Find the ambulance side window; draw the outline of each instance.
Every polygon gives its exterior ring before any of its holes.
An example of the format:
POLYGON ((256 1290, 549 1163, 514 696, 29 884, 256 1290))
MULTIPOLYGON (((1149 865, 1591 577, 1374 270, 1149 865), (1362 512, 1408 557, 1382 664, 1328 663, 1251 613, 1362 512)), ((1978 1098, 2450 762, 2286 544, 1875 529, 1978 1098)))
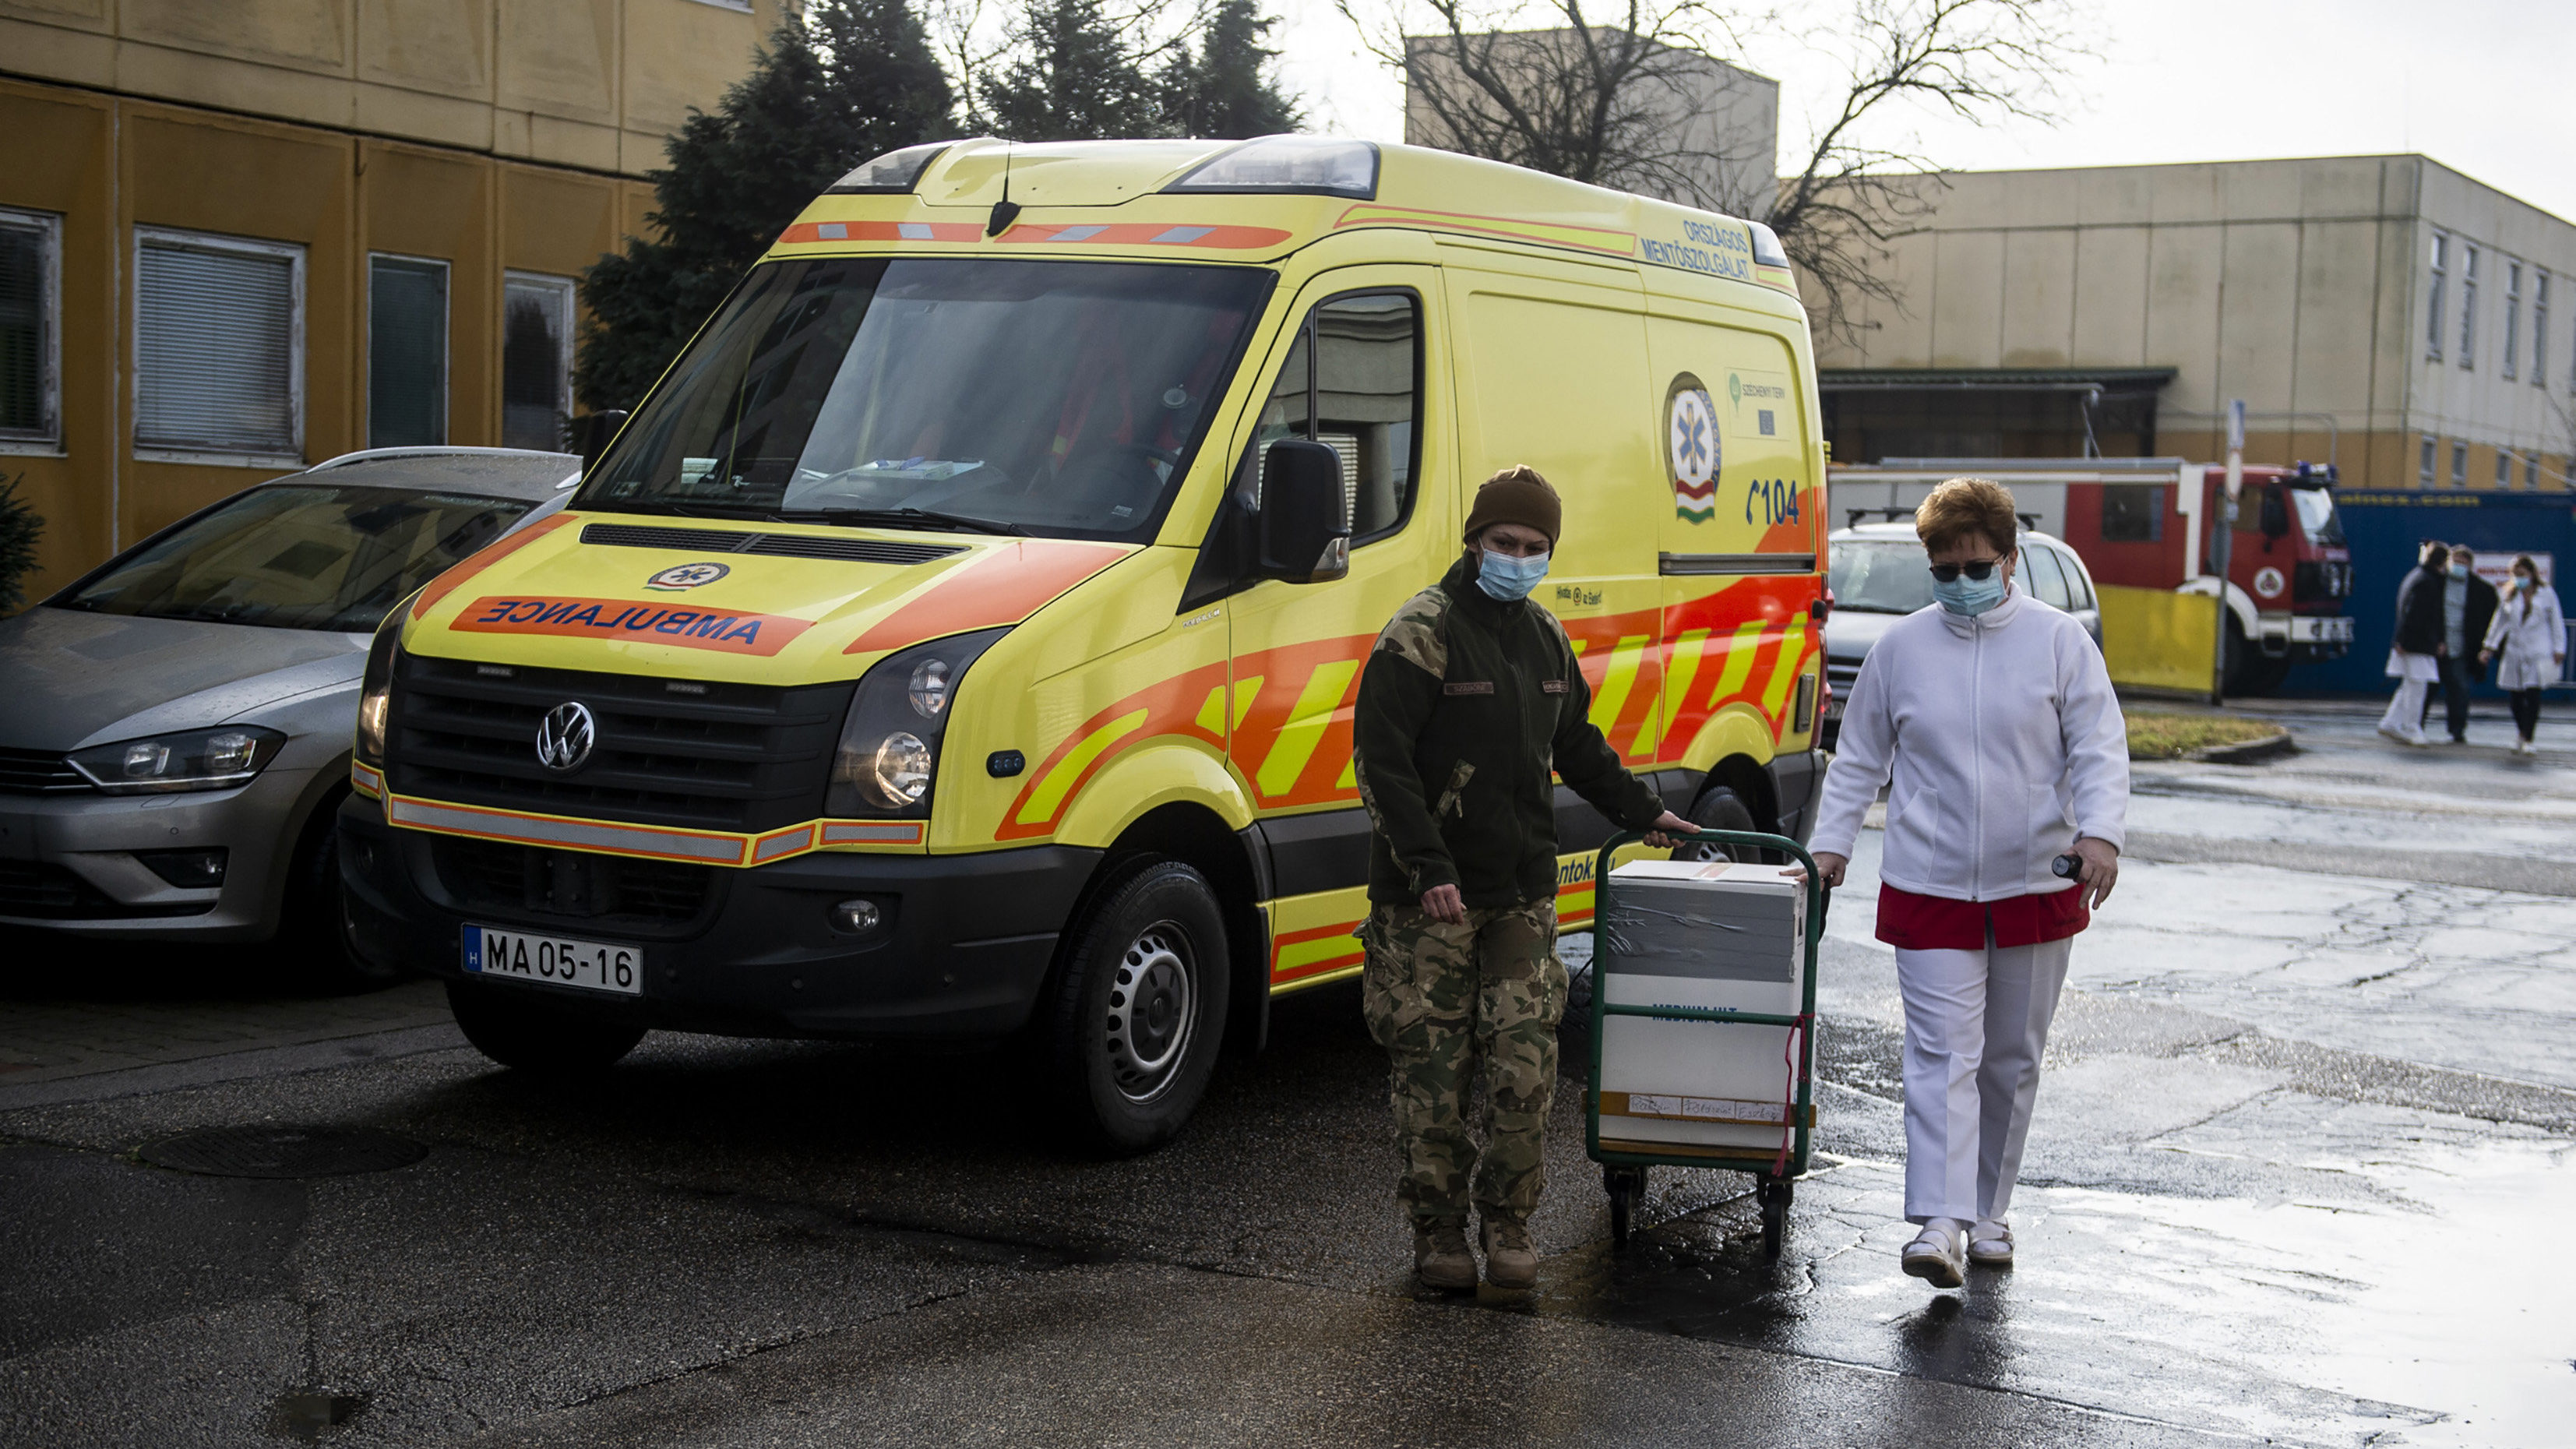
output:
POLYGON ((1410 293, 1377 293, 1337 298, 1318 305, 1303 324, 1261 413, 1252 448, 1245 459, 1239 489, 1249 502, 1257 490, 1260 454, 1274 441, 1292 436, 1322 442, 1340 454, 1354 545, 1396 532, 1410 515, 1417 467, 1421 352, 1418 302, 1410 293))

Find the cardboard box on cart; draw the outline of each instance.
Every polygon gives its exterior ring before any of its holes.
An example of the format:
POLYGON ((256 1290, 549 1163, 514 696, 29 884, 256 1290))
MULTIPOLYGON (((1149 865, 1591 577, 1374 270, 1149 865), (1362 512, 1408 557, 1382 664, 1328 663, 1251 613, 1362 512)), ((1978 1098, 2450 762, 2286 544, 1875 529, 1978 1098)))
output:
MULTIPOLYGON (((1794 1017, 1803 1004, 1807 892, 1781 865, 1639 860, 1616 869, 1596 961, 1598 999, 1615 1004, 1700 1008, 1794 1017)), ((1788 1027, 1611 1016, 1603 1023, 1600 1114, 1602 1147, 1689 1153, 1694 1147, 1731 1157, 1779 1150, 1786 1144, 1795 1094, 1795 1047, 1788 1027)))

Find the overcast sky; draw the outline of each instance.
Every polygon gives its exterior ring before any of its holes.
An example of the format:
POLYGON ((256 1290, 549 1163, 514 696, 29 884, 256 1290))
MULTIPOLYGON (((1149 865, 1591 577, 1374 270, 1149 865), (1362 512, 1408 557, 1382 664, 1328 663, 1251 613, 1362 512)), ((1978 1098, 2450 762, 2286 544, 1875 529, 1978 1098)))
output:
MULTIPOLYGON (((2113 0, 2097 7, 2101 60, 2069 75, 2074 104, 2063 123, 1974 126, 1917 113, 1898 120, 1936 161, 1959 170, 2419 152, 2570 220, 2576 216, 2576 2, 2555 0, 2113 0)), ((1313 128, 1379 140, 1401 140, 1402 83, 1363 52, 1331 0, 1275 0, 1283 68, 1310 108, 1313 128)), ((1832 61, 1785 38, 1754 37, 1744 61, 1783 83, 1782 165, 1798 151, 1805 117, 1840 91, 1832 61)))

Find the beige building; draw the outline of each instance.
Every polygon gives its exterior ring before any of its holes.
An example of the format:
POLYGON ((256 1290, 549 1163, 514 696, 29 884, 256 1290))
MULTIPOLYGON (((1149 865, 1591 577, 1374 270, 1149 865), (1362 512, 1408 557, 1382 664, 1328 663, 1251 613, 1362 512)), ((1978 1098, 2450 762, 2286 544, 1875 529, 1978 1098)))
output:
POLYGON ((566 414, 580 271, 642 229, 665 136, 742 74, 787 0, 0 0, 0 468, 47 519, 35 596, 184 514, 258 480, 356 448, 396 444, 551 445, 566 414))
POLYGON ((2336 461, 2348 486, 2565 489, 2576 427, 2576 226, 2418 155, 1948 174, 1924 195, 1930 210, 1893 243, 1885 265, 1902 303, 1864 305, 1852 337, 1817 339, 1833 456, 1857 462, 1897 456, 2069 456, 2162 453, 2211 460, 2224 449, 2220 411, 2234 398, 2249 406, 2249 462, 2336 461))

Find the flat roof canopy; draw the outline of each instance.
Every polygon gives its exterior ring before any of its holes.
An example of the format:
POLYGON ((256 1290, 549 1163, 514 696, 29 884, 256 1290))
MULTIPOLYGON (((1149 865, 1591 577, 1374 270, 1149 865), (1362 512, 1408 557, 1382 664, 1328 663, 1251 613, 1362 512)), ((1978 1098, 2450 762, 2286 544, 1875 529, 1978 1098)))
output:
POLYGON ((1818 386, 1823 391, 1950 389, 2001 391, 2089 391, 2130 393, 2152 391, 2173 382, 2179 370, 2173 367, 2131 367, 2127 368, 1890 368, 1818 369, 1818 386))

